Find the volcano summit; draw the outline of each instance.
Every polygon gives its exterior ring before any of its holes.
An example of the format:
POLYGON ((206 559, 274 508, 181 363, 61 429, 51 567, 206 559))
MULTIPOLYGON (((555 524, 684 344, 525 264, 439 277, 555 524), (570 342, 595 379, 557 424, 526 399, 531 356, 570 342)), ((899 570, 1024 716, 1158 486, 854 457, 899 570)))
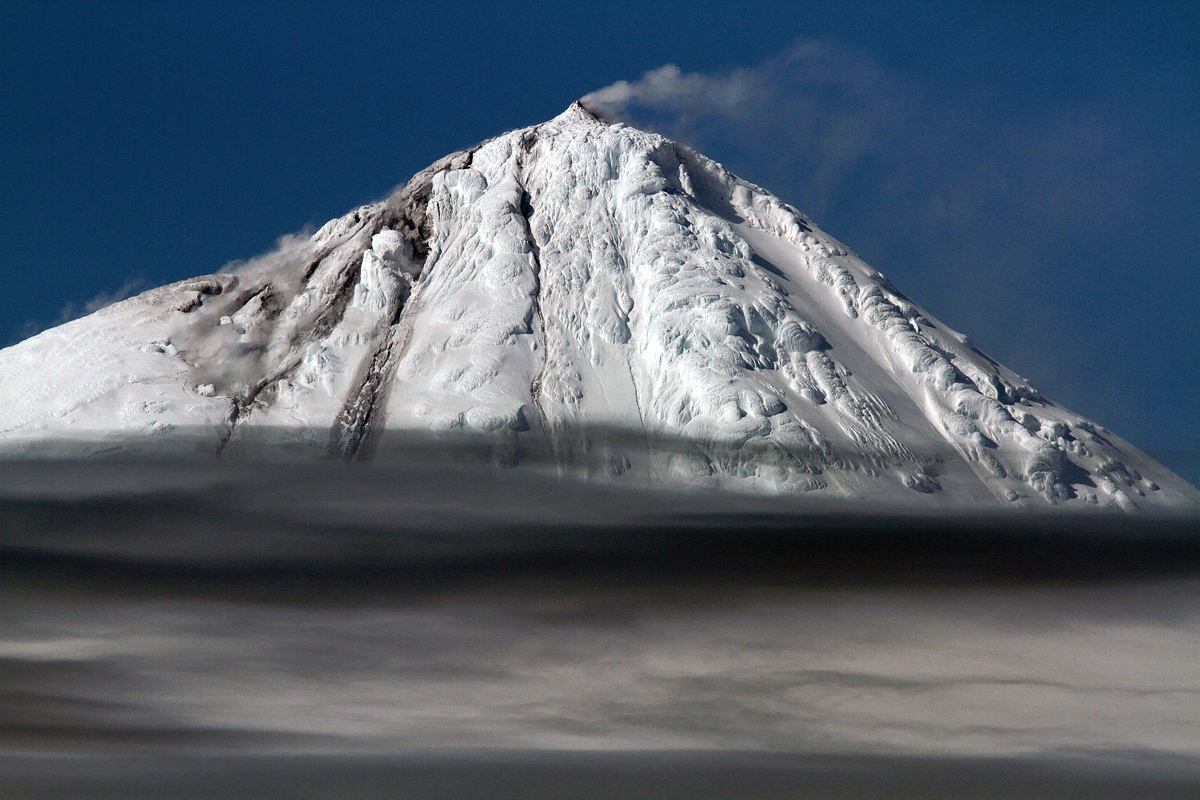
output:
POLYGON ((0 351, 0 451, 6 458, 109 453, 207 453, 233 459, 267 453, 360 460, 385 458, 415 441, 442 443, 507 465, 544 464, 595 480, 870 499, 916 507, 1198 508, 1200 492, 1118 437, 1054 403, 938 321, 796 209, 703 156, 655 134, 602 120, 578 103, 550 122, 500 136, 429 166, 393 195, 328 223, 310 238, 287 240, 278 251, 222 272, 154 289, 0 351))

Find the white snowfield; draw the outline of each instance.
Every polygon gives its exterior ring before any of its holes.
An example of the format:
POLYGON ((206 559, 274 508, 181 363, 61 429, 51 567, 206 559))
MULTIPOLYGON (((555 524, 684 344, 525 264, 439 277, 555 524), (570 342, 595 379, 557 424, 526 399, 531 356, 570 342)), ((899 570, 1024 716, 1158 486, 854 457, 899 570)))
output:
POLYGON ((154 289, 0 351, 0 453, 7 457, 124 453, 204 453, 246 458, 266 451, 352 459, 383 458, 414 440, 461 443, 503 464, 553 464, 562 472, 598 479, 874 500, 914 507, 1197 508, 1200 492, 1112 433, 1062 408, 939 322, 800 212, 706 158, 660 136, 601 120, 577 103, 548 123, 512 132, 438 161, 390 197, 325 224, 315 235, 228 271, 154 289))

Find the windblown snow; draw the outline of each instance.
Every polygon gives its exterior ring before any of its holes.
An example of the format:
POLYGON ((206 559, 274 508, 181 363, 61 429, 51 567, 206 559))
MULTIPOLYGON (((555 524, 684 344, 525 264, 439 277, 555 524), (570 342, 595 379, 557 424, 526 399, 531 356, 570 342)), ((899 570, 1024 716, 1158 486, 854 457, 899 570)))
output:
POLYGON ((663 137, 599 119, 578 103, 548 123, 512 132, 436 162, 383 202, 364 206, 271 254, 228 271, 158 288, 0 351, 0 449, 7 457, 110 452, 205 452, 231 458, 270 449, 355 460, 383 456, 414 441, 455 442, 505 465, 553 463, 559 470, 596 479, 883 500, 935 507, 984 502, 1014 506, 1195 507, 1200 492, 1110 432, 1060 407, 926 312, 800 212, 706 158, 663 137))

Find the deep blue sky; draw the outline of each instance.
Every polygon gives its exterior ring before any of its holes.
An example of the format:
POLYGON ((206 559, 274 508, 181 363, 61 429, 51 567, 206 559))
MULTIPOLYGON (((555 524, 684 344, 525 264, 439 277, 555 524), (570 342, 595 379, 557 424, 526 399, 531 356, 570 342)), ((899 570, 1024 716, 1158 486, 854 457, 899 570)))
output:
POLYGON ((191 6, 180 4, 28 4, 7 0, 0 9, 0 276, 0 343, 16 341, 140 280, 140 289, 199 274, 269 249, 278 236, 328 219, 384 193, 439 156, 511 128, 542 122, 588 91, 673 63, 702 81, 748 80, 767 89, 759 105, 719 108, 693 98, 629 112, 680 137, 809 213, 922 304, 1062 403, 1153 450, 1200 451, 1200 14, 1197 4, 924 4, 763 2, 406 4, 328 3, 191 6), (813 41, 800 63, 788 56, 813 41))

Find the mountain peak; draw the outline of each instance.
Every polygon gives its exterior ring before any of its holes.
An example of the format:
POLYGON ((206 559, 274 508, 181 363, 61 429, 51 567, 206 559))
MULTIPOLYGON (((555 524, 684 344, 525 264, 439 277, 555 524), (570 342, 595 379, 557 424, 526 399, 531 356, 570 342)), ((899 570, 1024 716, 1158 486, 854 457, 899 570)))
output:
POLYGON ((563 112, 552 120, 554 122, 592 124, 612 124, 608 121, 599 112, 586 106, 583 98, 575 101, 563 112))
POLYGON ((601 119, 583 99, 543 124, 505 134, 435 162, 385 201, 365 206, 234 270, 155 289, 0 352, 0 448, 9 455, 198 449, 227 457, 277 451, 358 460, 387 457, 419 440, 450 444, 505 464, 544 463, 595 479, 878 500, 913 508, 982 504, 1089 509, 1196 505, 1200 493, 1110 432, 1056 405, 937 320, 799 211, 705 157, 656 134, 601 119))

